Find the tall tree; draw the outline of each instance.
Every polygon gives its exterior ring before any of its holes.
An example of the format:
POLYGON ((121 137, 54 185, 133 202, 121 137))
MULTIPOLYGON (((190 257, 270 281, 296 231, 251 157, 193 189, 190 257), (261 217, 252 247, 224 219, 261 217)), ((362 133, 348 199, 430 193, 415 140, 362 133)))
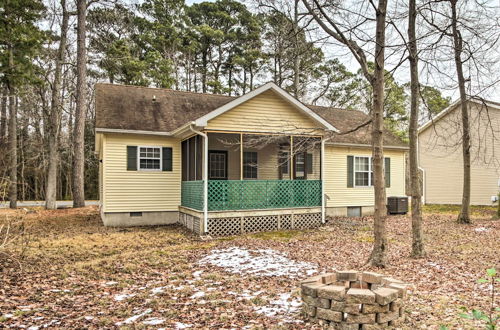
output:
POLYGON ((87 59, 86 50, 86 17, 87 5, 86 0, 77 0, 77 76, 76 99, 75 122, 73 136, 73 164, 72 181, 73 207, 85 207, 84 178, 85 153, 84 136, 86 112, 87 82, 87 72, 86 63, 87 59))
POLYGON ((458 27, 457 6, 457 0, 450 0, 451 10, 452 14, 451 19, 452 35, 454 47, 454 58, 460 95, 461 107, 462 131, 462 146, 463 168, 463 184, 462 203, 461 210, 457 219, 458 223, 470 223, 471 221, 470 217, 471 171, 471 156, 470 147, 471 149, 470 135, 469 114, 466 90, 465 88, 466 80, 464 76, 462 55, 463 51, 463 39, 458 27))
POLYGON ((180 68, 181 64, 179 58, 179 54, 181 50, 182 36, 182 26, 185 21, 184 0, 147 0, 139 6, 139 10, 145 16, 136 19, 138 30, 137 38, 141 48, 143 49, 146 64, 150 71, 151 80, 155 86, 164 88, 179 87, 179 80, 176 75, 180 68))
POLYGON ((0 110, 0 146, 4 146, 7 130, 7 107, 8 91, 6 87, 2 87, 1 94, 1 98, 0 103, 1 101, 0 110))
POLYGON ((44 9, 43 4, 37 0, 6 0, 0 3, 0 37, 0 62, 5 69, 2 76, 2 82, 7 88, 9 95, 9 145, 8 149, 10 178, 9 183, 9 199, 11 208, 17 208, 17 173, 18 169, 17 148, 17 100, 16 96, 19 88, 28 82, 33 81, 35 65, 33 59, 37 55, 44 37, 44 35, 36 24, 44 9))
POLYGON ((408 25, 408 47, 410 67, 410 87, 411 91, 410 100, 410 121, 409 130, 410 152, 409 156, 410 170, 411 204, 412 226, 412 256, 417 258, 425 255, 423 234, 422 225, 422 205, 421 182, 418 159, 418 136, 419 114, 419 107, 420 89, 418 69, 418 49, 416 31, 417 10, 416 5, 416 0, 409 0, 408 25))
POLYGON ((46 209, 54 209, 58 206, 56 204, 57 182, 57 174, 59 159, 59 138, 61 127, 62 106, 61 101, 62 69, 65 59, 67 39, 67 35, 70 15, 66 7, 66 0, 60 2, 62 13, 61 29, 58 48, 55 63, 54 75, 52 85, 51 105, 48 116, 48 122, 46 123, 48 136, 48 163, 45 196, 46 209))
MULTIPOLYGON (((365 77, 372 87, 373 98, 371 111, 372 129, 371 133, 372 143, 372 149, 374 188, 374 203, 375 207, 374 218, 374 246, 368 262, 373 266, 382 267, 386 265, 388 243, 386 231, 386 219, 387 215, 384 173, 383 139, 384 133, 384 110, 385 52, 385 39, 387 4, 387 0, 379 0, 377 5, 370 1, 370 5, 375 12, 374 62, 375 66, 373 72, 370 71, 365 50, 348 34, 344 33, 338 22, 335 21, 335 12, 339 9, 334 7, 333 13, 326 10, 332 7, 321 4, 318 0, 313 0, 313 6, 306 0, 302 0, 309 13, 326 33, 348 48, 360 66, 365 77)), ((350 27, 349 31, 360 27, 350 27)))
MULTIPOLYGON (((103 70, 105 75, 110 83, 120 83, 132 85, 147 85, 151 82, 147 75, 157 75, 171 80, 171 74, 166 72, 158 67, 154 61, 147 62, 145 58, 149 48, 140 39, 150 34, 152 29, 145 29, 140 31, 139 19, 132 10, 117 2, 113 7, 98 7, 88 11, 87 20, 87 27, 89 34, 89 57, 98 64, 99 68, 103 70), (140 37, 142 33, 144 36, 140 37)), ((161 85, 158 87, 171 87, 161 85)))
POLYGON ((323 65, 324 55, 321 49, 315 45, 313 41, 308 40, 308 33, 310 29, 311 19, 301 9, 299 0, 287 1, 259 0, 259 5, 266 16, 266 25, 264 37, 267 42, 266 50, 271 61, 269 70, 273 76, 275 82, 280 86, 299 99, 306 97, 308 93, 308 86, 312 77, 317 73, 318 66, 323 65))

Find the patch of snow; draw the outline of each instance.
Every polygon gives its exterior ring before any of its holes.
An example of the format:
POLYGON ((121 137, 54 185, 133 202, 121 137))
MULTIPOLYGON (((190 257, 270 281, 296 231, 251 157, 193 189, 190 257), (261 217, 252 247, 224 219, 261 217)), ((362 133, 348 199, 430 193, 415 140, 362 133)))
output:
POLYGON ((193 294, 190 298, 193 299, 200 298, 205 296, 205 292, 201 291, 199 292, 197 292, 193 294))
POLYGON ((118 284, 118 282, 116 281, 109 281, 103 284, 106 286, 113 286, 118 284))
POLYGON ((444 270, 445 267, 434 262, 428 262, 427 265, 428 265, 435 268, 439 270, 444 270))
POLYGON ((52 326, 53 325, 59 325, 61 322, 57 320, 51 320, 51 321, 42 325, 43 328, 47 328, 52 326))
POLYGON ((185 288, 182 284, 181 286, 175 287, 175 286, 171 288, 174 290, 183 290, 185 288))
POLYGON ((28 330, 38 330, 41 328, 38 326, 31 326, 26 329, 28 330))
POLYGON ((5 314, 4 313, 3 318, 8 319, 13 317, 14 315, 10 313, 6 313, 8 314, 5 314))
POLYGON ((88 321, 90 321, 94 319, 94 317, 92 316, 85 316, 84 319, 88 321))
POLYGON ((135 296, 135 294, 118 294, 114 296, 114 300, 117 301, 122 301, 124 300, 135 296))
POLYGON ((182 329, 191 328, 192 326, 191 324, 187 324, 179 322, 176 322, 175 324, 175 328, 178 329, 182 329))
POLYGON ((482 227, 478 227, 474 229, 474 231, 479 232, 487 232, 491 230, 488 228, 482 227))
POLYGON ((295 314, 299 312, 302 305, 302 302, 298 299, 291 297, 291 293, 283 293, 285 294, 280 294, 278 299, 271 301, 269 306, 264 306, 255 308, 255 312, 258 314, 263 314, 268 317, 274 317, 279 315, 284 321, 289 322, 293 322, 297 321, 293 319, 292 314, 295 314))
POLYGON ((154 317, 151 317, 153 318, 149 318, 143 321, 142 323, 146 325, 159 325, 164 323, 166 321, 163 319, 158 318, 154 317))
POLYGON ((153 288, 151 291, 153 295, 159 294, 164 292, 164 291, 166 287, 165 286, 161 287, 153 288))
POLYGON ((193 277, 198 278, 200 278, 200 276, 203 272, 203 270, 198 270, 200 271, 196 271, 193 273, 193 277))
POLYGON ((125 320, 124 321, 115 323, 115 325, 120 326, 126 324, 130 324, 135 322, 142 317, 152 312, 152 309, 148 309, 141 313, 128 318, 125 320))
POLYGON ((255 298, 261 294, 265 292, 263 291, 259 291, 252 293, 247 290, 244 290, 242 294, 239 295, 239 299, 251 300, 251 299, 255 298))
POLYGON ((222 250, 212 250, 210 254, 206 256, 199 261, 200 264, 208 264, 221 267, 232 273, 239 274, 249 274, 259 276, 286 276, 294 278, 304 274, 311 275, 317 272, 317 266, 311 263, 295 261, 290 259, 284 254, 278 251, 270 249, 265 249, 251 250, 237 247, 233 247, 222 250))

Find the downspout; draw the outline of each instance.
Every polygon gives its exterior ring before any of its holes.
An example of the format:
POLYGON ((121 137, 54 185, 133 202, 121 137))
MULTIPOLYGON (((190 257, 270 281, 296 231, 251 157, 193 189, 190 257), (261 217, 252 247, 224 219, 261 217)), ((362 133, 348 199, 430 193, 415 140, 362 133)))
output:
POLYGON ((192 123, 189 127, 192 132, 199 135, 203 137, 204 143, 204 157, 203 181, 204 198, 203 209, 204 216, 203 221, 203 234, 207 234, 208 216, 208 160, 208 135, 200 131, 194 129, 192 123))
POLYGON ((330 138, 325 139, 321 138, 321 175, 321 220, 323 224, 326 222, 326 215, 325 196, 325 165, 324 167, 325 161, 325 143, 334 137, 332 136, 328 137, 330 138))

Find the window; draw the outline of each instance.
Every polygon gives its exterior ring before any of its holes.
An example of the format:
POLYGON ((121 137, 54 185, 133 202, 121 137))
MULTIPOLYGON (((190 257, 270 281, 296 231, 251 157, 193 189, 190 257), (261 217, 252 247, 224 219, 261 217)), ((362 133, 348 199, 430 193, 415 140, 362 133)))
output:
POLYGON ((257 179, 258 167, 257 152, 244 152, 243 155, 243 178, 246 179, 257 179))
POLYGON ((279 157, 279 162, 281 170, 281 174, 288 174, 289 172, 289 152, 287 151, 281 151, 279 157))
POLYGON ((295 168, 294 166, 295 174, 295 178, 298 179, 305 179, 305 154, 303 153, 297 153, 295 156, 295 168))
POLYGON ((227 179, 227 151, 209 151, 209 179, 216 179, 223 180, 227 179))
POLYGON ((161 147, 139 147, 139 170, 161 170, 161 147))
POLYGON ((373 185, 373 176, 372 161, 371 157, 354 157, 354 176, 355 186, 368 187, 373 185))
POLYGON ((313 154, 311 153, 307 153, 306 156, 307 174, 313 174, 313 154))

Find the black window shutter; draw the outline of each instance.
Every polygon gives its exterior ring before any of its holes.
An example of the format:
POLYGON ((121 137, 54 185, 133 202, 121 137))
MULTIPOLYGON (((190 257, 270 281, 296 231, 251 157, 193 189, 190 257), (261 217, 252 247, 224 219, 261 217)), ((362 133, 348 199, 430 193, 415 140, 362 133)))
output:
POLYGON ((137 171, 137 146, 127 146, 127 170, 130 171, 137 171))
POLYGON ((162 150, 162 171, 172 171, 172 148, 168 147, 163 147, 162 150))
POLYGON ((354 156, 347 156, 347 187, 353 187, 354 185, 354 156))
POLYGON ((313 173, 313 154, 311 153, 307 153, 306 156, 306 160, 307 164, 306 165, 308 175, 313 173))
POLYGON ((384 158, 385 164, 384 163, 385 173, 385 177, 386 187, 390 187, 391 183, 391 177, 390 172, 391 174, 390 163, 390 158, 384 158))

